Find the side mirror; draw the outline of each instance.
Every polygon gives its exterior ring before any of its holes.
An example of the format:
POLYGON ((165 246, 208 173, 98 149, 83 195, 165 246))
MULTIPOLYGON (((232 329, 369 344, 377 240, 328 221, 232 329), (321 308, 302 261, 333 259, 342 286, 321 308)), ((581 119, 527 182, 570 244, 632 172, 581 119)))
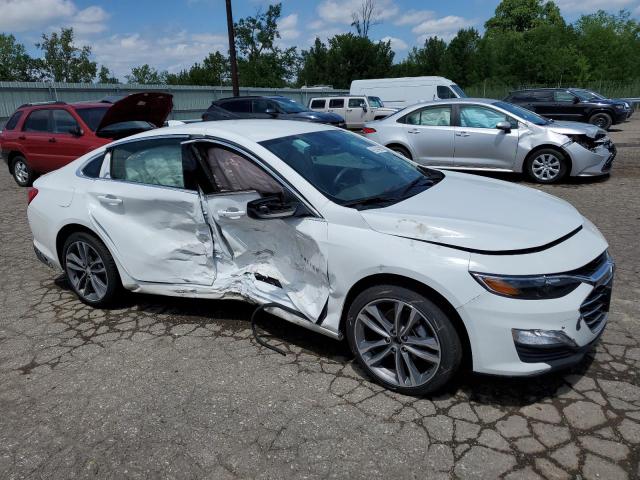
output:
POLYGON ((277 111, 275 109, 271 108, 267 108, 265 111, 266 114, 273 116, 277 116, 277 111))
POLYGON ((504 132, 505 133, 510 133, 512 129, 511 123, 507 121, 501 121, 496 124, 495 128, 504 132))
POLYGON ((581 100, 577 97, 573 97, 572 103, 575 104, 579 103, 580 101, 581 100))
POLYGON ((298 205, 294 203, 285 203, 279 195, 273 195, 248 202, 247 207, 247 213, 250 218, 265 220, 291 217, 295 215, 297 210, 298 205))
POLYGON ((365 112, 367 112, 368 111, 367 106, 365 103, 361 103, 360 106, 363 110, 365 112))
POLYGON ((69 133, 74 136, 79 137, 83 135, 84 133, 82 129, 78 126, 75 126, 68 129, 68 133, 69 133))

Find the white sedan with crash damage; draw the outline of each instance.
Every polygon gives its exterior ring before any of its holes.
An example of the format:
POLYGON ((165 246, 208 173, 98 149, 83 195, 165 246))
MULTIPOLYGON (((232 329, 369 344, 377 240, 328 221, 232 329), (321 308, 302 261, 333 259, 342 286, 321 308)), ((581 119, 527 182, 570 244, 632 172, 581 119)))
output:
POLYGON ((466 357, 473 371, 509 376, 538 374, 577 363, 597 340, 606 326, 613 278, 613 262, 607 251, 607 242, 592 223, 564 201, 532 189, 462 173, 433 170, 410 161, 358 135, 328 126, 299 122, 260 120, 230 120, 192 124, 155 130, 109 144, 36 181, 29 195, 28 215, 37 256, 48 265, 65 271, 72 288, 84 303, 100 308, 114 301, 122 288, 135 292, 198 298, 241 298, 266 308, 275 315, 336 339, 346 337, 355 356, 369 375, 386 387, 409 394, 424 394, 438 389, 450 380, 466 357))

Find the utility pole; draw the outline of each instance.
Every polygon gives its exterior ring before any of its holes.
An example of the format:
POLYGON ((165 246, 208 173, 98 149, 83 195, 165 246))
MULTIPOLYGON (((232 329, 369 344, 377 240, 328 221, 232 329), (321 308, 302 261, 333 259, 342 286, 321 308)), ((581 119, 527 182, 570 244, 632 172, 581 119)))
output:
POLYGON ((231 0, 226 0, 227 25, 228 29, 229 51, 229 56, 231 71, 233 94, 234 97, 239 96, 239 88, 237 66, 235 42, 235 38, 232 11, 231 0))

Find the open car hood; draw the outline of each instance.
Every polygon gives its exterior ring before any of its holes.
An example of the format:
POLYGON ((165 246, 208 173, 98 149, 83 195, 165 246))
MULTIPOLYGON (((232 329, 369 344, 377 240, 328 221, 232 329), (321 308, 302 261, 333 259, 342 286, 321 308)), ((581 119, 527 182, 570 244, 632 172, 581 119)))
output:
POLYGON ((361 210, 361 214, 372 229, 387 234, 488 254, 542 249, 569 236, 580 228, 584 217, 572 206, 564 201, 534 189, 467 174, 447 172, 445 178, 434 186, 421 193, 399 203, 384 208, 361 210))
POLYGON ((172 95, 164 92, 142 92, 132 94, 113 102, 109 100, 103 100, 103 102, 112 104, 105 114, 96 130, 98 134, 103 131, 116 124, 127 122, 146 122, 157 127, 162 127, 173 106, 172 99, 172 95))

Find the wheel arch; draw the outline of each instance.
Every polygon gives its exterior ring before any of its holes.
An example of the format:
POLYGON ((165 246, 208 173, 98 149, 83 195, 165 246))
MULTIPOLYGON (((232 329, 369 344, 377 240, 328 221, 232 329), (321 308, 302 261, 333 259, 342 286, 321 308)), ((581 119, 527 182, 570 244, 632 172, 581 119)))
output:
POLYGON ((573 161, 568 151, 562 147, 554 144, 547 143, 545 144, 537 145, 532 149, 528 152, 522 164, 521 170, 524 171, 529 161, 535 154, 541 150, 546 149, 550 149, 555 150, 562 154, 565 158, 568 163, 568 176, 570 176, 573 169, 573 161))
POLYGON ((7 165, 10 173, 13 174, 13 160, 14 160, 16 156, 21 156, 25 158, 26 161, 26 157, 20 150, 14 149, 9 152, 7 156, 7 165))
POLYGON ((451 320, 463 346, 463 356, 462 365, 466 368, 472 369, 472 349, 468 332, 461 317, 451 303, 438 291, 419 281, 402 275, 386 273, 377 273, 363 278, 354 284, 346 295, 341 314, 339 327, 339 331, 345 334, 344 330, 348 311, 355 298, 362 292, 370 287, 382 284, 390 284, 410 289, 419 293, 435 303, 440 308, 444 311, 451 320))
POLYGON ((395 146, 400 147, 405 150, 410 154, 412 160, 413 160, 415 156, 413 150, 407 145, 401 142, 397 141, 393 141, 385 145, 387 148, 391 148, 395 146))

